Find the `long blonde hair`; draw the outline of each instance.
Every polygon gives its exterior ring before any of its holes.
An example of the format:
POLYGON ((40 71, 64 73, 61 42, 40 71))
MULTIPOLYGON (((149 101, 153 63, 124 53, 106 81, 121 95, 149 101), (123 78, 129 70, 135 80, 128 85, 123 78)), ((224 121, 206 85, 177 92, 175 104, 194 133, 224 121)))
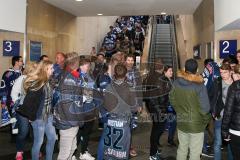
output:
POLYGON ((31 90, 36 91, 40 89, 49 79, 48 75, 47 74, 47 70, 48 66, 54 64, 50 61, 42 61, 37 65, 36 70, 35 70, 32 72, 28 73, 23 85, 25 91, 31 90))

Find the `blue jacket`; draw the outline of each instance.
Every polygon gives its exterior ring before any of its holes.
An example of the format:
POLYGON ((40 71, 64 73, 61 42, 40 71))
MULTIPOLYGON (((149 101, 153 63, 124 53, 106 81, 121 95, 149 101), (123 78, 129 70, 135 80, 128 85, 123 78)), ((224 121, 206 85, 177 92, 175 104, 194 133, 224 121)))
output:
POLYGON ((2 80, 1 84, 2 83, 1 85, 2 87, 4 82, 5 84, 5 91, 7 94, 7 106, 10 106, 11 102, 11 96, 10 96, 13 85, 16 79, 22 74, 21 71, 15 71, 15 70, 11 68, 6 71, 4 73, 2 77, 3 82, 2 80))
MULTIPOLYGON (((85 123, 83 122, 93 119, 95 119, 97 114, 95 104, 95 99, 91 103, 88 98, 84 99, 84 92, 91 91, 93 92, 94 97, 97 93, 94 89, 90 88, 87 90, 83 87, 84 81, 80 76, 78 77, 73 76, 70 72, 64 71, 61 79, 58 86, 55 90, 55 93, 54 98, 56 99, 56 103, 54 106, 54 124, 57 128, 62 130, 77 126, 81 126, 85 123)), ((88 85, 90 86, 94 83, 90 83, 88 85)))

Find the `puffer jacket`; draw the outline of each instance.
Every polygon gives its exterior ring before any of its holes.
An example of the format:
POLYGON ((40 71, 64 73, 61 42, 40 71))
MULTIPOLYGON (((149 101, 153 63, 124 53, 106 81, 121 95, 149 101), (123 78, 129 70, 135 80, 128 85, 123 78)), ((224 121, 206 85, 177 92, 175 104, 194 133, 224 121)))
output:
POLYGON ((170 93, 170 101, 177 114, 177 125, 178 129, 186 133, 199 133, 204 131, 206 126, 209 122, 211 117, 209 112, 210 108, 209 99, 208 100, 207 90, 203 83, 203 78, 201 77, 203 76, 186 73, 185 71, 182 71, 178 72, 178 78, 174 81, 172 90, 170 93))
POLYGON ((223 138, 227 138, 227 137, 229 133, 229 129, 240 131, 240 80, 233 82, 231 86, 230 86, 228 90, 228 94, 224 109, 224 114, 222 122, 222 132, 223 138))

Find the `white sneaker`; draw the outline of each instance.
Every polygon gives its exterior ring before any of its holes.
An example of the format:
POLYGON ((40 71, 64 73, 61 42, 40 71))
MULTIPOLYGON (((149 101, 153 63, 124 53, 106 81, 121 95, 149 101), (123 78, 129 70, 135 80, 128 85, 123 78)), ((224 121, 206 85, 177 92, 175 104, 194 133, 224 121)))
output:
POLYGON ((84 154, 80 154, 80 158, 79 156, 80 160, 95 160, 95 159, 91 154, 86 151, 84 154))
POLYGON ((71 160, 76 160, 78 159, 74 156, 72 156, 71 160))

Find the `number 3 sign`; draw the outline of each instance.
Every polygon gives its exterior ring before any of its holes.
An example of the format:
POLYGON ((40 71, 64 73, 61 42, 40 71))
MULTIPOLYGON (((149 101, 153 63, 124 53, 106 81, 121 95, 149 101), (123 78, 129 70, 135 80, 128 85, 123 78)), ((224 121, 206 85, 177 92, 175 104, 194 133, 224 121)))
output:
POLYGON ((221 40, 219 43, 220 47, 219 45, 220 53, 220 58, 225 58, 229 56, 230 55, 235 55, 237 50, 237 40, 221 40))
POLYGON ((19 56, 20 50, 20 41, 14 41, 4 40, 3 43, 3 56, 19 56))

